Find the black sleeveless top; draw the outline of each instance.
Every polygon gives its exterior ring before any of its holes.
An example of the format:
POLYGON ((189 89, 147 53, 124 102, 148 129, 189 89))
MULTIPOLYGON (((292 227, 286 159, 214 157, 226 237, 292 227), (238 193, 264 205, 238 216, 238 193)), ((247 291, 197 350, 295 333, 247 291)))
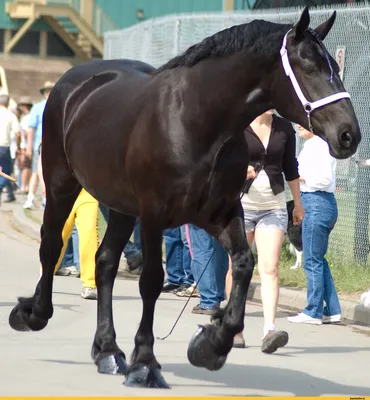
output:
MULTIPOLYGON (((283 172, 285 177, 286 181, 292 181, 299 178, 298 167, 298 162, 296 156, 296 143, 295 132, 290 122, 280 117, 273 115, 272 127, 268 145, 266 150, 261 141, 250 126, 246 129, 244 133, 248 146, 250 158, 250 165, 258 169, 262 163, 265 172, 268 176, 273 193, 276 195, 284 191, 284 185, 283 172)), ((250 185, 249 184, 243 192, 248 193, 250 185)))

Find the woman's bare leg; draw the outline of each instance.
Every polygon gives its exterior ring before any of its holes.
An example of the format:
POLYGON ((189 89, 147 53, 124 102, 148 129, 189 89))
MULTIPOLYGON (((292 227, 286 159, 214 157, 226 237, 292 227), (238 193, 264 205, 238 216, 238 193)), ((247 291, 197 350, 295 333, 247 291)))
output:
POLYGON ((275 330, 275 322, 279 293, 278 268, 281 248, 284 238, 284 232, 277 228, 257 228, 255 232, 255 238, 258 256, 258 269, 261 281, 261 294, 264 317, 264 334, 263 338, 262 351, 269 353, 276 351, 277 348, 285 345, 288 340, 288 333, 275 330))

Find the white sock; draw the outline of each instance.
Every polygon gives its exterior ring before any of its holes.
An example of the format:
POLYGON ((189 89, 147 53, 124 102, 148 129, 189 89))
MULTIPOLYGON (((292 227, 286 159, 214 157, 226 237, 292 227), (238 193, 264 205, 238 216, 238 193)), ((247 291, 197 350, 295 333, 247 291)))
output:
POLYGON ((275 324, 265 324, 264 327, 264 336, 262 337, 265 337, 268 333, 270 331, 276 330, 275 328, 275 324))
POLYGON ((27 202, 33 202, 34 198, 34 194, 30 193, 28 193, 27 200, 27 202))

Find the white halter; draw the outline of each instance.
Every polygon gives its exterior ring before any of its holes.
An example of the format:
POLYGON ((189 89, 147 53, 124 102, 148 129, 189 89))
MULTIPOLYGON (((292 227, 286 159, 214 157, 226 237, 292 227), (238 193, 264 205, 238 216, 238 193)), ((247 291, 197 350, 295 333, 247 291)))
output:
POLYGON ((302 91, 291 67, 289 60, 286 46, 287 38, 288 33, 293 29, 291 29, 285 34, 280 52, 283 66, 286 74, 290 79, 294 89, 306 113, 308 120, 309 128, 312 133, 313 129, 310 116, 311 112, 318 108, 333 102, 346 98, 350 98, 350 95, 346 92, 341 92, 328 96, 316 101, 312 102, 308 101, 305 97, 302 91))

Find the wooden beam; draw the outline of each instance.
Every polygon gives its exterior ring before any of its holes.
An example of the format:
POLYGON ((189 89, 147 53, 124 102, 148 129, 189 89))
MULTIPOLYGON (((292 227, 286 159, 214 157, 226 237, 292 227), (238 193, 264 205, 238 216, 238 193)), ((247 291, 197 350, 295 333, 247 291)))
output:
POLYGON ((95 4, 95 0, 80 0, 80 14, 83 19, 87 22, 90 27, 92 27, 93 21, 93 13, 95 4))
POLYGON ((82 61, 86 61, 90 59, 88 55, 78 46, 77 41, 74 40, 71 36, 58 22, 55 18, 48 16, 43 16, 42 18, 46 21, 60 38, 73 50, 78 58, 82 61))
POLYGON ((47 56, 47 38, 48 40, 47 34, 49 34, 45 31, 41 31, 40 33, 40 37, 39 41, 40 45, 40 49, 39 54, 41 58, 46 58, 47 56))
POLYGON ((4 30, 4 34, 3 49, 5 50, 7 45, 11 39, 11 31, 10 29, 6 29, 4 30))
POLYGON ((97 36, 97 35, 84 19, 73 9, 69 8, 66 14, 79 31, 83 34, 102 56, 104 53, 104 41, 97 36))
POLYGON ((226 11, 234 11, 235 9, 235 0, 223 0, 223 10, 226 11))
POLYGON ((32 25, 35 22, 36 18, 32 17, 26 21, 16 33, 10 40, 4 50, 5 54, 9 54, 12 49, 19 41, 29 29, 32 25))
MULTIPOLYGON (((12 18, 31 18, 31 16, 37 18, 41 17, 45 19, 51 17, 54 19, 60 17, 67 17, 75 26, 80 32, 97 50, 102 56, 104 53, 104 42, 93 29, 89 23, 81 16, 79 12, 72 7, 64 5, 55 5, 35 3, 7 3, 7 13, 12 18)), ((63 36, 63 40, 68 40, 63 33, 59 30, 63 36)), ((89 3, 83 3, 85 7, 89 3)), ((72 43, 70 39, 68 43, 72 43)), ((227 1, 231 0, 224 0, 227 1)))

